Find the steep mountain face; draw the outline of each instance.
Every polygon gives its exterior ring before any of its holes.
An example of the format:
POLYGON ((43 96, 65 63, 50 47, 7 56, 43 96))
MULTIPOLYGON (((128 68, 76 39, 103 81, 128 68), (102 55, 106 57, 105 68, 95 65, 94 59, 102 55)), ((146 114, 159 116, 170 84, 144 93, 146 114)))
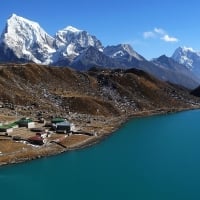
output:
POLYGON ((48 64, 52 62, 52 54, 56 51, 53 47, 53 43, 54 39, 49 35, 40 27, 38 23, 28 20, 13 14, 7 21, 6 27, 3 32, 1 36, 0 43, 0 49, 1 61, 24 61, 28 60, 37 63, 48 64))
MULTIPOLYGON (((160 67, 160 71, 163 70, 163 72, 161 76, 163 80, 168 81, 175 84, 184 86, 184 87, 188 88, 193 89, 199 85, 200 83, 200 79, 199 77, 194 75, 185 65, 180 64, 171 58, 164 55, 163 55, 158 58, 153 60, 152 63, 156 65, 159 69, 160 67)), ((159 71, 158 69, 157 71, 159 71)))
POLYGON ((195 96, 200 97, 200 86, 191 91, 191 94, 195 96))
POLYGON ((55 36, 54 45, 56 49, 58 57, 57 61, 55 62, 60 62, 60 60, 64 60, 66 58, 70 60, 71 62, 85 50, 89 47, 91 46, 98 50, 99 51, 103 51, 103 47, 101 43, 96 37, 91 35, 85 31, 79 30, 71 26, 69 26, 64 29, 57 32, 55 36))
POLYGON ((83 51, 81 55, 80 55, 72 62, 71 66, 79 70, 84 70, 84 71, 89 69, 92 67, 110 68, 116 68, 120 67, 120 63, 119 63, 116 61, 107 56, 100 51, 95 48, 91 46, 89 47, 83 51))
POLYGON ((117 62, 121 64, 121 66, 130 67, 137 66, 139 62, 146 60, 143 57, 133 50, 133 48, 128 44, 118 44, 120 45, 112 46, 108 46, 104 49, 103 53, 111 58, 112 58, 117 61, 117 62))
POLYGON ((193 48, 180 47, 178 48, 177 48, 172 56, 173 59, 179 63, 184 65, 190 70, 194 73, 200 76, 200 52, 198 52, 192 49, 193 48))

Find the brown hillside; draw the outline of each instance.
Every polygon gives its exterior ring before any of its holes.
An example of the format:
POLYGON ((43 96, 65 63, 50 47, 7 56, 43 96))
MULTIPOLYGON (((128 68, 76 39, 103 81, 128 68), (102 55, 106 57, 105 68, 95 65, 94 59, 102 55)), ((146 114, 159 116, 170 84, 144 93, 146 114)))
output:
POLYGON ((43 66, 35 64, 27 64, 23 65, 17 64, 0 65, 0 101, 4 104, 11 104, 15 106, 14 109, 23 114, 24 112, 35 113, 39 111, 45 112, 49 114, 58 114, 75 113, 110 116, 118 116, 121 114, 131 114, 137 111, 153 110, 162 108, 187 107, 198 105, 198 99, 190 95, 188 91, 179 88, 160 81, 142 71, 133 69, 132 70, 122 71, 103 70, 84 72, 79 72, 69 68, 53 67, 43 66))

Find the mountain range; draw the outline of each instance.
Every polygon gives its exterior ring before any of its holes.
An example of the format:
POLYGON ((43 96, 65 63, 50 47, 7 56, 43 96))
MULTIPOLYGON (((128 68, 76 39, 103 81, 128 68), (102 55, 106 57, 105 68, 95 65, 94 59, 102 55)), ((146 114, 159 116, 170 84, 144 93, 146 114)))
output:
POLYGON ((0 38, 0 62, 3 63, 9 62, 22 63, 33 62, 39 64, 54 66, 69 66, 81 71, 85 71, 93 67, 108 68, 114 69, 118 68, 127 69, 134 68, 146 71, 161 80, 167 81, 190 89, 194 89, 200 85, 200 53, 190 48, 182 47, 177 48, 171 58, 164 55, 150 61, 149 61, 135 51, 133 49, 130 44, 121 44, 104 47, 101 42, 97 37, 90 34, 84 30, 80 30, 74 27, 70 26, 58 31, 52 38, 38 23, 13 14, 8 19, 0 38))

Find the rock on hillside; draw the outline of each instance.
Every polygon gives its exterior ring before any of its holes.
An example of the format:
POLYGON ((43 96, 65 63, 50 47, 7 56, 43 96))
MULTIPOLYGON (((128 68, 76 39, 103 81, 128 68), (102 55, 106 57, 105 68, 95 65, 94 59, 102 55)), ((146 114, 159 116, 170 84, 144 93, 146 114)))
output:
POLYGON ((191 94, 195 96, 200 97, 200 86, 197 87, 197 88, 191 91, 191 94))

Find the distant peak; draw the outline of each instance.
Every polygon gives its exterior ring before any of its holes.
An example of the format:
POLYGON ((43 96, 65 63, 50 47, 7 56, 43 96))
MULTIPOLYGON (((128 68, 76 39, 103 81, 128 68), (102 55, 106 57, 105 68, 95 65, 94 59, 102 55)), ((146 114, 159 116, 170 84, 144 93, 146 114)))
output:
POLYGON ((114 47, 126 49, 131 48, 130 44, 125 44, 121 43, 123 44, 111 45, 111 47, 114 47))
POLYGON ((17 15, 14 13, 13 13, 10 18, 7 19, 7 25, 9 28, 10 29, 18 29, 19 27, 19 25, 25 25, 25 24, 29 26, 29 27, 33 27, 37 29, 41 28, 40 27, 40 25, 36 22, 22 17, 17 15))
POLYGON ((72 26, 68 26, 64 29, 67 31, 74 32, 74 33, 83 31, 81 30, 80 30, 72 26))
POLYGON ((119 44, 123 47, 130 47, 130 44, 119 44))
POLYGON ((195 52, 195 50, 194 49, 190 47, 185 47, 184 45, 183 50, 195 52))
POLYGON ((164 54, 159 57, 160 58, 170 58, 164 54))
POLYGON ((165 62, 166 63, 167 62, 171 59, 170 58, 164 54, 159 57, 153 60, 156 60, 154 61, 165 62))
POLYGON ((121 47, 125 49, 123 50, 129 51, 133 51, 133 49, 130 44, 121 44, 121 47))
POLYGON ((15 17, 19 17, 14 13, 13 13, 10 18, 15 17))
POLYGON ((184 46, 182 47, 177 48, 181 50, 183 51, 186 51, 195 52, 195 50, 193 48, 184 46))
POLYGON ((26 19, 22 17, 17 15, 18 14, 13 13, 9 18, 9 20, 14 19, 26 19))

